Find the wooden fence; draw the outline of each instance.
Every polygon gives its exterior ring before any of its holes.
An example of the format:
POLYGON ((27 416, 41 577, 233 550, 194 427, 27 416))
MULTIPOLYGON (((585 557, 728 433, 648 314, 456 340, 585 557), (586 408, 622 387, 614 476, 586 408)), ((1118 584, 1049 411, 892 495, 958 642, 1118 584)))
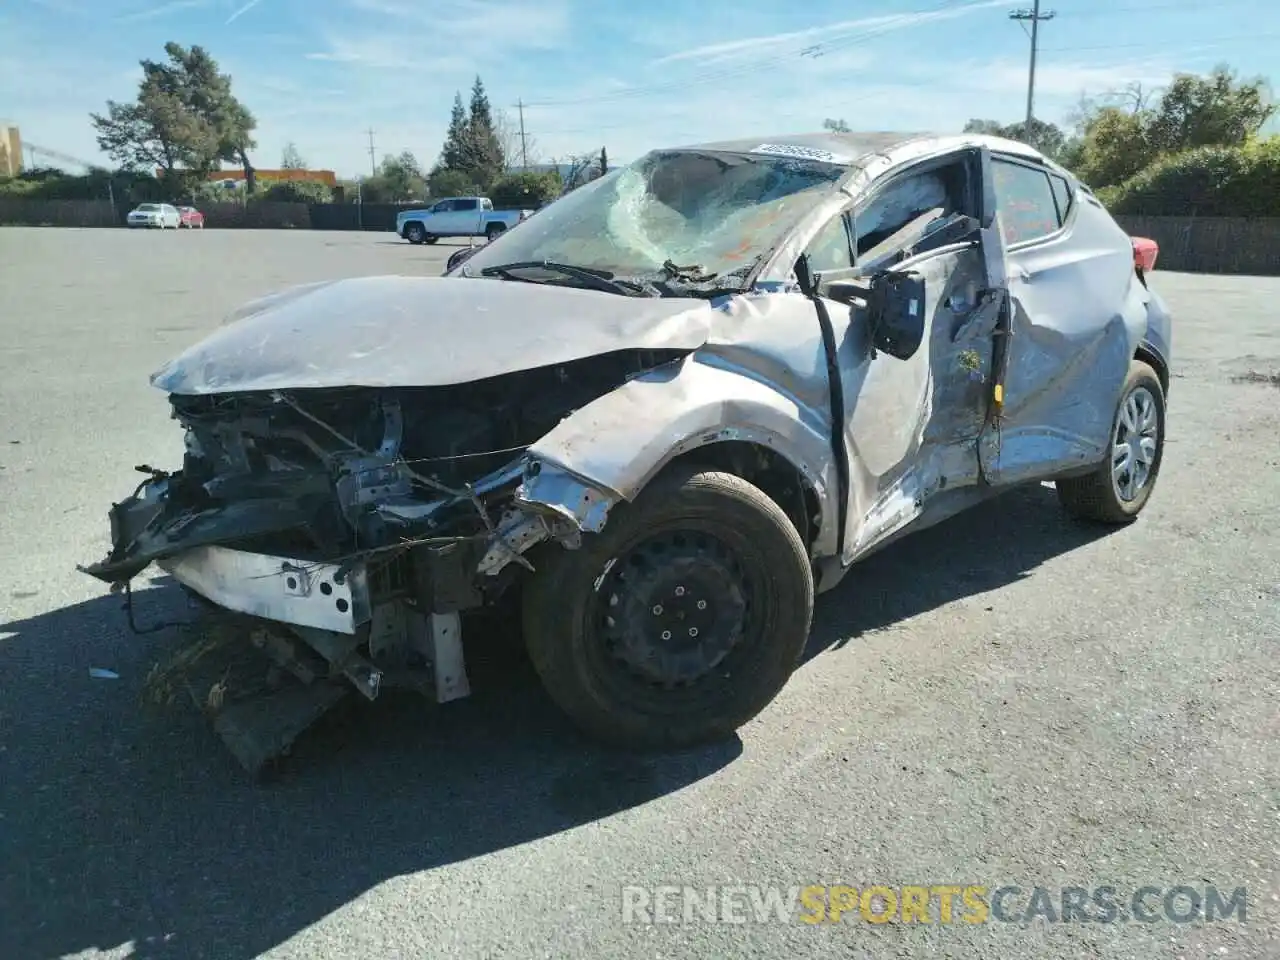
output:
POLYGON ((1127 216, 1116 216, 1117 220, 1130 235, 1149 237, 1159 245, 1157 270, 1180 271, 1200 273, 1280 276, 1280 218, 1267 219, 1127 216))
MULTIPOLYGON (((1280 276, 1280 219, 1117 216, 1117 221, 1132 235, 1149 237, 1159 244, 1160 252, 1157 269, 1201 273, 1280 276)), ((202 205, 208 228, 303 229, 393 231, 397 213, 406 207, 390 204, 306 204, 257 202, 202 205)), ((127 207, 113 208, 108 201, 36 200, 0 196, 0 225, 36 225, 82 227, 103 227, 124 224, 127 207)))

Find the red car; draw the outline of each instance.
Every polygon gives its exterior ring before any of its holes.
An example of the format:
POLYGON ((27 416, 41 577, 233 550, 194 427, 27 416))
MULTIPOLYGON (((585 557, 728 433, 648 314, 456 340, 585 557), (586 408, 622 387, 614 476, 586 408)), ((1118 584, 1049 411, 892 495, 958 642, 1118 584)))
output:
POLYGON ((178 207, 181 218, 180 224, 182 228, 193 229, 204 229, 204 215, 199 211, 193 207, 187 206, 178 207))

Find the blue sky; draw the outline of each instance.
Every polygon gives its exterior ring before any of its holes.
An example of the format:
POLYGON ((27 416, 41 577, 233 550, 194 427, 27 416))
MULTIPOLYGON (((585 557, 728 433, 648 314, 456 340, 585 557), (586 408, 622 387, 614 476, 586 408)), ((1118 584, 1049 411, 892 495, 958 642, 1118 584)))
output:
MULTIPOLYGON (((0 7, 0 119, 18 124, 29 142, 90 161, 101 161, 87 116, 109 98, 131 99, 144 57, 160 58, 165 40, 204 45, 233 77, 235 92, 259 117, 257 166, 276 167, 285 144, 293 141, 310 165, 352 175, 369 171, 369 127, 378 157, 409 148, 427 165, 437 157, 455 90, 467 91, 477 71, 485 79, 493 104, 515 118, 517 100, 525 101, 525 127, 541 160, 608 147, 614 159, 629 159, 654 146, 816 129, 825 117, 844 117, 854 129, 957 131, 970 116, 1016 121, 1025 110, 1028 37, 1006 14, 1017 2, 970 0, 734 0, 733 4, 671 0, 45 0, 5 0, 0 7)), ((1158 87, 1176 70, 1204 71, 1225 60, 1247 75, 1280 74, 1280 5, 1231 0, 1214 4, 1169 0, 1043 0, 1056 17, 1042 26, 1036 113, 1044 119, 1062 121, 1083 93, 1099 93, 1135 82, 1158 87)))

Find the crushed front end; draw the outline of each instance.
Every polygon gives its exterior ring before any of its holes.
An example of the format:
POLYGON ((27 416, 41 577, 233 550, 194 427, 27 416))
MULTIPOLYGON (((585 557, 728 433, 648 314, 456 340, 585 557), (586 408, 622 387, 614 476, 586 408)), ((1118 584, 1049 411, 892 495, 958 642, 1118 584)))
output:
MULTIPOLYGON (((182 468, 172 473, 140 467, 148 475, 132 496, 110 508, 112 547, 107 558, 82 570, 114 586, 126 584, 153 563, 194 594, 242 622, 244 639, 270 655, 276 666, 313 691, 323 706, 302 714, 307 725, 335 701, 334 685, 374 700, 384 686, 410 686, 443 703, 470 693, 461 644, 463 614, 491 606, 534 568, 524 554, 535 543, 553 539, 572 548, 583 531, 601 526, 612 499, 555 466, 528 456, 525 449, 572 411, 671 357, 655 351, 627 351, 466 384, 436 387, 307 389, 203 395, 170 394, 173 416, 186 432, 182 468)), ((220 730, 246 767, 257 768, 293 737, 252 737, 220 730)))

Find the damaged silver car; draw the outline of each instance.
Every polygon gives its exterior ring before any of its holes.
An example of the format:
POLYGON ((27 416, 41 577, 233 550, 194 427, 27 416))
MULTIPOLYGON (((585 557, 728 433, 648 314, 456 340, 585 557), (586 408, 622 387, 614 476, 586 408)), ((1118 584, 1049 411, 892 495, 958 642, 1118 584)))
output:
POLYGON ((469 694, 462 642, 471 613, 513 598, 521 604, 524 641, 550 696, 589 734, 628 746, 676 746, 727 736, 768 706, 793 672, 808 637, 814 598, 870 552, 1017 484, 1051 479, 1070 514, 1116 524, 1133 519, 1148 501, 1162 465, 1171 320, 1125 233, 1078 179, 1023 144, 978 136, 821 134, 659 150, 571 193, 439 277, 375 277, 307 285, 255 303, 153 375, 186 435, 182 469, 153 474, 111 512, 112 552, 86 572, 118 586, 154 563, 199 596, 271 633, 276 658, 315 691, 358 690, 371 699, 391 683, 413 684, 441 703, 469 694))

